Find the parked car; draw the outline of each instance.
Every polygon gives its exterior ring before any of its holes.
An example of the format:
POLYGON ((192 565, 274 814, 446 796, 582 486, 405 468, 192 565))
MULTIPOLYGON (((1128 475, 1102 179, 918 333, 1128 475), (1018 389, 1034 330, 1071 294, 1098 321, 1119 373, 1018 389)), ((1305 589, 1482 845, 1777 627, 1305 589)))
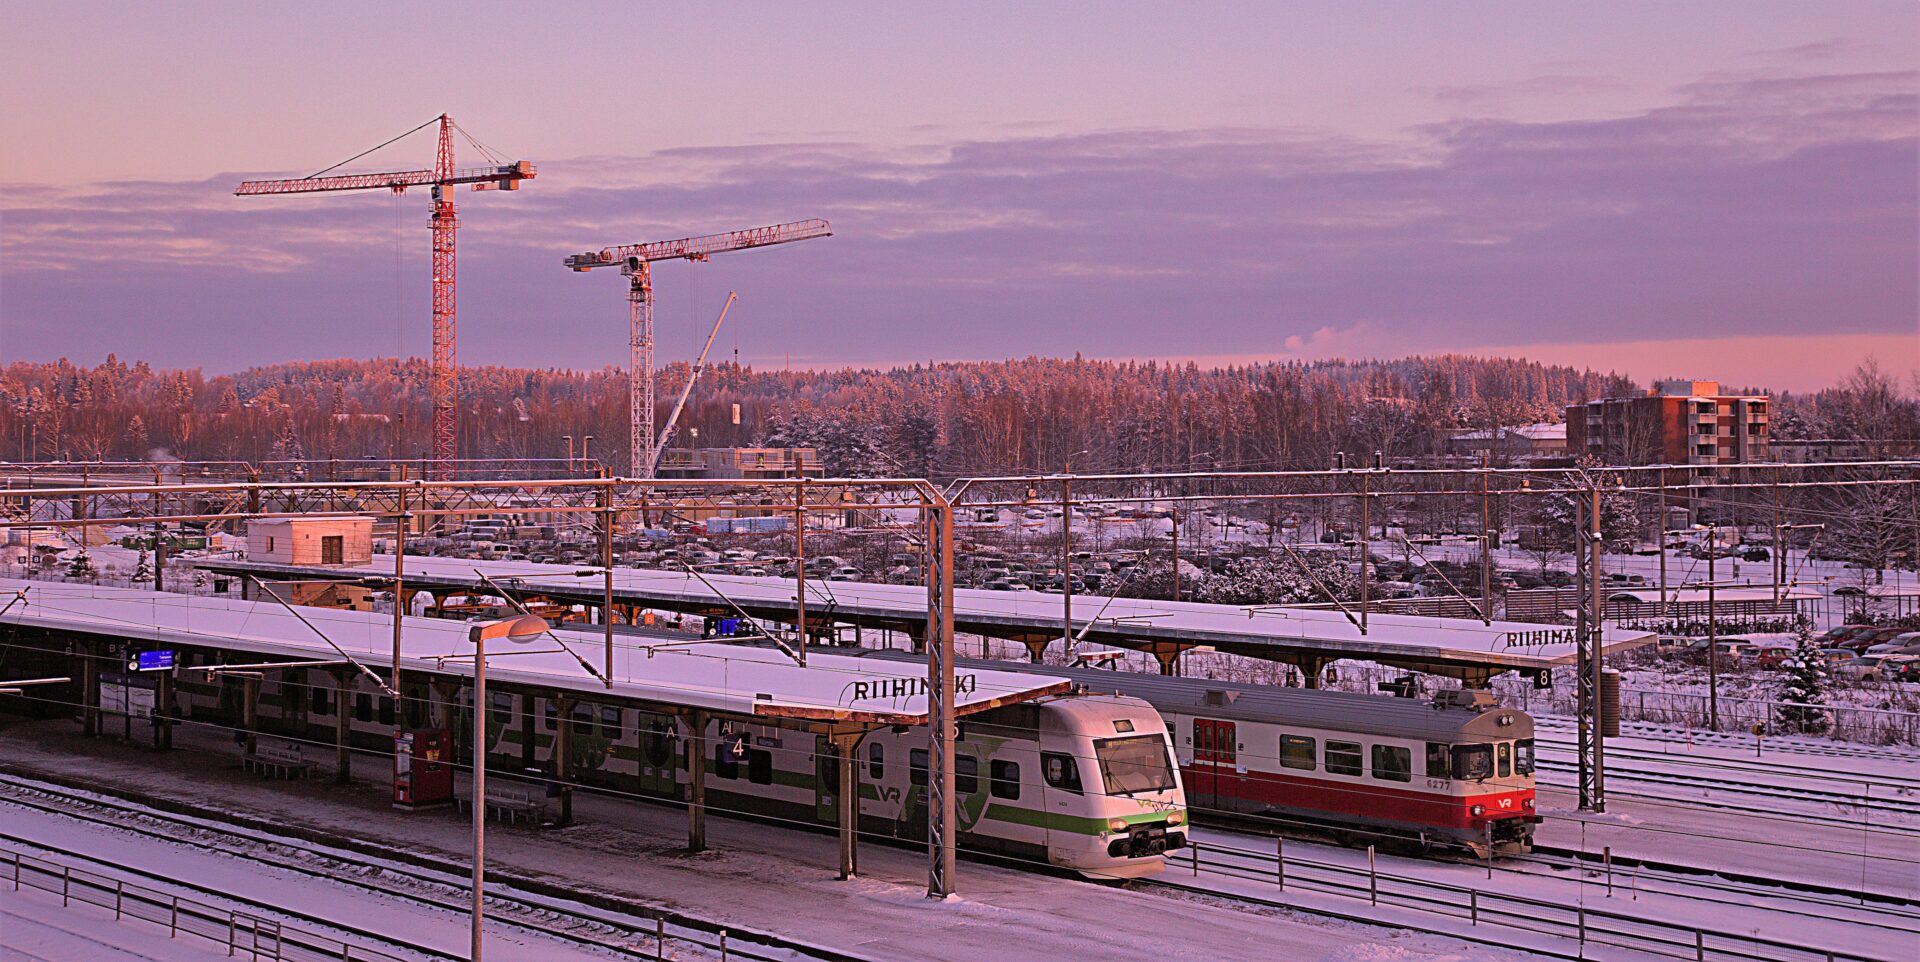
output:
POLYGON ((1876 682, 1882 679, 1882 658, 1863 655, 1831 666, 1833 671, 1843 677, 1862 682, 1876 682))

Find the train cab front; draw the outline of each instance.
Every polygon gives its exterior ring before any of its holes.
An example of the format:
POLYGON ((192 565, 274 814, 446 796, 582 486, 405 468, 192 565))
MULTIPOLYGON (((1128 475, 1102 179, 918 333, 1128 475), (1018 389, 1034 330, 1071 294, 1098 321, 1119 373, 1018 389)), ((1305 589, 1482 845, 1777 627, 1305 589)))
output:
POLYGON ((1149 876, 1164 868, 1166 854, 1188 846, 1189 813, 1163 720, 1149 706, 1132 698, 1105 698, 1106 716, 1077 730, 1066 752, 1044 754, 1044 778, 1052 801, 1074 811, 1072 816, 1053 819, 1049 855, 1055 864, 1095 879, 1122 879, 1149 876))

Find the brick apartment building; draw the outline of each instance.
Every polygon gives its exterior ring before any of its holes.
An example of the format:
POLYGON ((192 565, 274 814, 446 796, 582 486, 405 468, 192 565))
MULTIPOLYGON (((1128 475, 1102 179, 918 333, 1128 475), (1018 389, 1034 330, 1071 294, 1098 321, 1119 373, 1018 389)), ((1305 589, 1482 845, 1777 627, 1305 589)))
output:
POLYGON ((1705 475, 1715 466, 1768 460, 1769 399, 1764 396, 1723 395, 1716 381, 1660 380, 1646 396, 1606 398, 1566 408, 1568 451, 1574 455, 1591 455, 1611 464, 1684 464, 1701 466, 1705 475))

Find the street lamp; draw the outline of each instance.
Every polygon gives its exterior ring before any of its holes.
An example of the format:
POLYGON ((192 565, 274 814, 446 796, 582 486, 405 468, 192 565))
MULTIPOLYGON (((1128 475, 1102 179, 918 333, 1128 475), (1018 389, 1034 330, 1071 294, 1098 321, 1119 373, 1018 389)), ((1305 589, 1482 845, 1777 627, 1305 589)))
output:
POLYGON ((485 642, 490 639, 503 639, 513 644, 524 644, 547 633, 550 627, 545 619, 530 613, 514 617, 476 624, 470 628, 469 639, 474 647, 472 810, 473 851, 470 962, 481 962, 482 948, 484 863, 484 828, 486 816, 485 765, 487 702, 485 675, 486 658, 485 642))

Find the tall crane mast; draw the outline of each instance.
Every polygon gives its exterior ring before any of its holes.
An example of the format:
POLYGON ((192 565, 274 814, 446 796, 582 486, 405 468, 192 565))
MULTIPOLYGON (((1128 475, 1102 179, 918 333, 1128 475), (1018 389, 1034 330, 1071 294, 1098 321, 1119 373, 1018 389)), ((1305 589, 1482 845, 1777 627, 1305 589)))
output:
POLYGON ((630 280, 628 296, 630 329, 630 469, 634 477, 651 478, 655 475, 660 446, 652 441, 655 407, 653 293, 650 276, 651 262, 678 259, 707 261, 712 254, 770 246, 832 235, 828 221, 819 218, 790 223, 668 241, 618 246, 566 256, 563 264, 578 273, 617 265, 630 280))
MULTIPOLYGON (((474 190, 518 190, 520 181, 535 178, 535 165, 526 161, 463 169, 455 167, 453 137, 455 126, 448 114, 438 116, 439 131, 435 165, 432 169, 329 176, 318 174, 303 178, 243 182, 234 192, 236 196, 247 196, 353 190, 386 189, 398 195, 410 187, 425 186, 432 190, 432 353, 430 371, 433 440, 432 453, 434 475, 450 477, 458 439, 455 315, 455 234, 458 224, 451 188, 470 183, 474 190)), ((431 120, 414 131, 435 123, 431 120)))

